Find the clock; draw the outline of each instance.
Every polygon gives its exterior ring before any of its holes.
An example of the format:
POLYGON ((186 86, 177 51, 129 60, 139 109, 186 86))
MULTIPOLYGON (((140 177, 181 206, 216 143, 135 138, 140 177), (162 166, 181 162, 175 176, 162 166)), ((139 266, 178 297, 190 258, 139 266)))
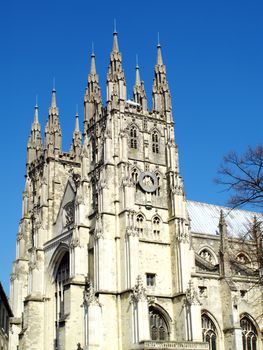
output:
POLYGON ((146 192, 151 193, 155 192, 158 186, 158 182, 157 178, 155 174, 149 171, 145 171, 147 172, 141 172, 139 176, 138 182, 141 188, 146 192))

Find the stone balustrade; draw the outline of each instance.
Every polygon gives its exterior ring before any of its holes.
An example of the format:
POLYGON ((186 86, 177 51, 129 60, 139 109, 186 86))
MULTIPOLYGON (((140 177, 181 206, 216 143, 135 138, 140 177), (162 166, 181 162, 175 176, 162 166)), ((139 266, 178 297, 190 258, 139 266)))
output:
POLYGON ((209 345, 208 343, 198 342, 193 342, 189 341, 185 342, 165 341, 144 341, 139 343, 139 345, 133 345, 135 346, 130 349, 133 350, 152 350, 156 349, 163 350, 167 349, 178 350, 178 349, 185 350, 209 350, 209 345))

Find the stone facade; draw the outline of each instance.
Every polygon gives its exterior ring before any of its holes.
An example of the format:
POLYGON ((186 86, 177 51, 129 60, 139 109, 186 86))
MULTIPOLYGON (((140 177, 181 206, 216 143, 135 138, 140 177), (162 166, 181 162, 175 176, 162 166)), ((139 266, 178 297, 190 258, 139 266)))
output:
MULTIPOLYGON (((175 142, 170 93, 161 52, 161 45, 157 44, 157 60, 154 71, 154 80, 152 92, 153 108, 149 111, 143 82, 137 65, 133 100, 127 100, 125 79, 117 35, 115 31, 107 78, 107 102, 103 106, 95 63, 95 54, 91 54, 91 66, 84 98, 84 134, 80 132, 78 114, 70 150, 67 154, 61 150, 61 131, 55 90, 52 91, 52 99, 42 144, 37 105, 27 149, 27 171, 25 189, 23 196, 23 213, 17 236, 17 252, 11 276, 11 301, 14 312, 10 335, 10 350, 56 350, 93 349, 109 350, 156 349, 190 349, 242 350, 242 331, 244 341, 251 343, 251 350, 262 349, 261 335, 262 293, 257 274, 260 242, 255 239, 245 243, 239 238, 232 237, 227 225, 228 214, 216 207, 218 233, 202 231, 198 225, 194 232, 192 214, 199 203, 187 202, 179 169, 178 150, 175 142), (257 261, 249 260, 249 254, 257 257, 257 261)), ((209 219, 204 213, 200 213, 204 220, 209 219)), ((244 218, 252 216, 248 212, 244 218)))
POLYGON ((8 350, 9 338, 9 321, 12 316, 13 316, 12 311, 10 307, 8 299, 6 295, 2 286, 1 281, 0 283, 0 349, 3 350, 8 350))

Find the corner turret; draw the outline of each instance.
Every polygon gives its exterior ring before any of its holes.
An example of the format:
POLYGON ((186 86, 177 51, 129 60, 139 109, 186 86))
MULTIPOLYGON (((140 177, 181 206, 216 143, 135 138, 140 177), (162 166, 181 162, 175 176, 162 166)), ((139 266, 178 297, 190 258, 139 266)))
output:
POLYGON ((160 43, 158 41, 157 48, 157 62, 155 66, 154 75, 154 81, 152 90, 153 104, 153 111, 157 112, 166 117, 166 119, 168 122, 172 121, 171 112, 171 99, 169 87, 166 78, 166 68, 163 62, 162 56, 161 47, 160 43))
POLYGON ((96 72, 95 55, 93 51, 91 57, 91 61, 90 72, 88 76, 88 81, 85 94, 84 101, 84 134, 86 134, 89 127, 95 123, 95 122, 101 118, 102 114, 102 100, 98 76, 96 72))
POLYGON ((108 109, 119 109, 124 112, 124 108, 126 99, 126 85, 124 73, 122 66, 122 57, 119 51, 117 31, 114 29, 113 38, 113 46, 112 51, 110 55, 110 64, 108 69, 107 80, 107 99, 108 109))
POLYGON ((60 126, 59 117, 59 111, 57 107, 56 100, 56 91, 54 87, 52 91, 52 96, 51 105, 49 109, 49 114, 48 119, 45 130, 45 149, 47 153, 47 157, 52 157, 56 156, 61 152, 62 134, 60 126))
POLYGON ((29 138, 27 146, 27 164, 31 163, 33 161, 39 157, 42 152, 42 151, 41 128, 38 119, 38 106, 36 102, 35 109, 34 120, 32 124, 30 137, 29 138))

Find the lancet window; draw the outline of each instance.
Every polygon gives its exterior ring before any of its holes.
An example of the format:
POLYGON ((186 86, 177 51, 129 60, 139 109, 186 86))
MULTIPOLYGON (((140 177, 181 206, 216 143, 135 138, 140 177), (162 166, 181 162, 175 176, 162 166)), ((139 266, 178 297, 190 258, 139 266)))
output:
POLYGON ((56 285, 56 295, 55 293, 56 299, 56 308, 57 322, 64 318, 64 309, 65 285, 69 278, 69 252, 66 252, 60 262, 59 266, 57 270, 55 281, 56 285))
POLYGON ((134 184, 136 184, 138 181, 138 170, 135 168, 133 168, 131 173, 131 177, 134 184))
POLYGON ((137 136, 138 138, 137 132, 137 128, 135 126, 131 126, 130 131, 130 147, 134 149, 137 149, 138 147, 138 141, 137 136))
POLYGON ((202 327, 202 331, 203 341, 209 343, 209 349, 212 350, 216 350, 218 349, 217 344, 217 332, 216 327, 214 323, 208 315, 204 314, 201 317, 202 327))
POLYGON ((157 131, 154 131, 152 134, 152 152, 155 153, 159 153, 159 137, 157 131))
POLYGON ((137 229, 140 236, 143 235, 144 227, 144 218, 142 214, 138 214, 136 219, 137 229))
POLYGON ((242 334, 242 338, 243 350, 257 350, 257 332, 256 328, 249 318, 246 316, 242 318, 241 317, 240 326, 241 324, 242 334))
POLYGON ((152 221, 153 225, 153 233, 155 237, 158 236, 159 236, 160 232, 160 218, 157 216, 155 216, 152 221))
POLYGON ((167 323, 164 316, 156 308, 152 307, 149 308, 150 329, 150 334, 151 340, 160 340, 165 341, 169 340, 168 324, 167 323))

